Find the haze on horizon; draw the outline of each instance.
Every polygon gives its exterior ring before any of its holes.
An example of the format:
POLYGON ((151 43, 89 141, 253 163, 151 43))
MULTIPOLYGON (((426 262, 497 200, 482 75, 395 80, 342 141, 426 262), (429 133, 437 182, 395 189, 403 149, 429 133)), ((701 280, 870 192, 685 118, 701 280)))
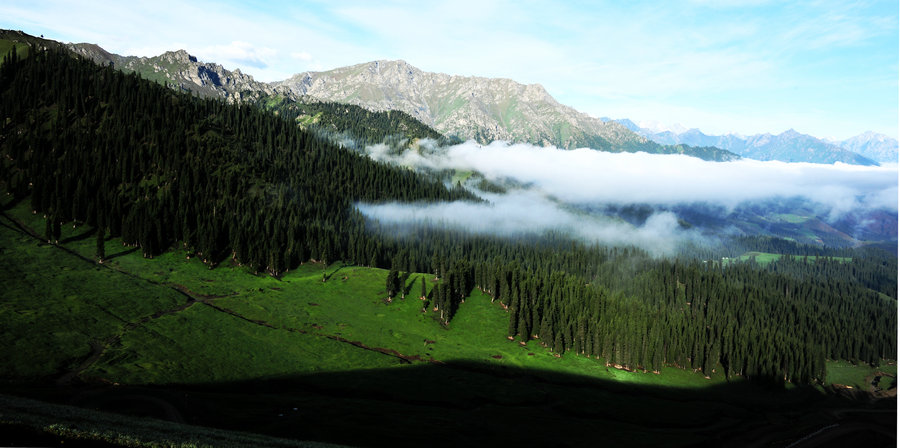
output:
POLYGON ((666 2, 608 2, 568 5, 500 1, 384 2, 269 2, 247 5, 240 2, 130 2, 39 0, 12 0, 0 3, 0 26, 67 42, 90 42, 121 55, 154 56, 169 50, 185 49, 203 60, 239 69, 263 81, 281 80, 301 71, 317 71, 382 59, 402 59, 423 70, 468 76, 503 77, 522 83, 540 83, 560 102, 592 115, 697 128, 708 134, 778 134, 790 128, 818 137, 844 139, 869 131, 898 137, 898 4, 894 1, 852 2, 829 0, 814 3, 753 0, 666 2))

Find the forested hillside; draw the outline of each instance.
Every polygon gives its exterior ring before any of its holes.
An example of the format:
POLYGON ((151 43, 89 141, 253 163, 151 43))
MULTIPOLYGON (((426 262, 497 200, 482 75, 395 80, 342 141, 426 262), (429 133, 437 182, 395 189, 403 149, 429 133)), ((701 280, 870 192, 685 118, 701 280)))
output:
POLYGON ((12 56, 2 63, 2 78, 4 122, 2 179, 8 179, 8 189, 18 196, 30 195, 34 209, 48 215, 48 239, 54 239, 62 222, 75 221, 97 226, 103 232, 122 236, 125 241, 140 247, 146 257, 160 253, 178 242, 192 248, 212 266, 229 255, 243 263, 276 275, 308 258, 369 261, 378 251, 362 239, 362 221, 352 215, 350 204, 358 200, 448 200, 473 197, 463 190, 448 191, 439 181, 420 178, 411 172, 377 163, 298 128, 294 123, 251 106, 229 106, 215 100, 200 100, 153 83, 52 50, 21 61, 12 56))
MULTIPOLYGON (((883 358, 896 358, 896 258, 884 252, 848 251, 851 263, 823 258, 811 261, 788 258, 762 267, 752 262, 726 264, 717 259, 660 260, 634 249, 586 246, 563 235, 516 239, 478 237, 432 228, 386 228, 367 222, 352 208, 355 201, 444 201, 477 198, 460 187, 449 189, 434 179, 372 161, 301 128, 291 113, 281 117, 253 106, 235 106, 197 98, 55 51, 44 51, 22 59, 10 54, 0 66, 0 156, 0 177, 6 190, 22 199, 29 197, 34 211, 46 214, 46 239, 58 240, 62 224, 75 221, 97 227, 98 259, 102 259, 105 235, 118 235, 150 257, 176 246, 187 247, 213 267, 227 258, 275 276, 311 259, 393 268, 386 285, 389 293, 397 290, 393 280, 399 272, 432 272, 442 280, 431 292, 427 306, 441 325, 449 326, 463 299, 477 286, 509 309, 508 337, 539 340, 557 354, 602 357, 609 364, 631 369, 658 370, 665 364, 760 379, 809 383, 824 381, 826 358, 878 363, 883 358)), ((395 123, 387 113, 383 124, 354 131, 363 138, 387 136, 395 123)))
MULTIPOLYGON (((762 267, 755 262, 725 263, 717 259, 656 260, 639 250, 580 246, 563 237, 544 237, 540 242, 500 240, 423 229, 394 241, 393 268, 433 272, 443 280, 429 302, 448 324, 471 287, 477 286, 510 309, 508 336, 526 340, 536 337, 555 352, 594 356, 615 365, 642 370, 657 370, 664 364, 710 372, 720 367, 729 375, 801 382, 822 381, 825 359, 845 359, 875 364, 896 357, 896 260, 882 250, 825 250, 809 247, 822 258, 796 260, 789 257, 762 267), (847 264, 831 256, 853 254, 853 261, 847 264)), ((770 247, 774 244, 765 237, 741 240, 735 247, 770 247)), ((398 234, 397 229, 383 229, 388 234, 398 234)), ((806 246, 788 244, 802 252, 806 246)))

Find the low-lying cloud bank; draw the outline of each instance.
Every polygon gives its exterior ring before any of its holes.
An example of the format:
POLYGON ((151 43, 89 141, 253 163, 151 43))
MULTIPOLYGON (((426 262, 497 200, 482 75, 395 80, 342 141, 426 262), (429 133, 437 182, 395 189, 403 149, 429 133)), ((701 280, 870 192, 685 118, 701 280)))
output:
POLYGON ((551 201, 535 192, 526 191, 499 195, 486 194, 487 203, 476 203, 463 201, 417 204, 392 203, 384 204, 358 204, 358 208, 364 215, 381 223, 394 226, 423 225, 469 231, 476 234, 512 237, 531 237, 554 231, 588 242, 596 242, 604 244, 636 246, 658 255, 672 254, 680 241, 695 237, 694 232, 680 228, 676 215, 670 212, 653 213, 641 226, 634 226, 623 221, 603 216, 590 215, 551 201))
POLYGON ((832 165, 743 159, 730 162, 710 162, 684 155, 659 155, 643 153, 612 153, 583 148, 572 150, 497 142, 483 146, 470 141, 440 150, 429 148, 426 144, 421 151, 408 150, 398 155, 390 155, 381 147, 370 147, 370 155, 374 158, 408 166, 438 169, 448 168, 478 171, 491 180, 511 179, 538 187, 546 193, 569 203, 624 205, 638 203, 654 205, 671 205, 695 203, 710 203, 731 208, 743 202, 783 197, 801 197, 831 207, 834 215, 861 209, 884 208, 893 211, 897 210, 898 179, 897 166, 868 167, 838 163, 832 165))
POLYGON ((578 212, 575 208, 589 209, 595 206, 645 204, 662 208, 688 204, 707 204, 731 210, 739 205, 781 198, 801 198, 824 213, 830 219, 838 219, 846 213, 880 209, 896 213, 898 197, 898 166, 865 167, 854 165, 768 162, 746 159, 730 162, 708 162, 690 156, 603 152, 589 149, 563 150, 559 148, 497 142, 484 146, 471 142, 439 149, 426 140, 416 148, 398 153, 381 144, 366 149, 372 158, 415 168, 468 170, 477 171, 493 182, 519 185, 506 194, 481 194, 490 204, 452 203, 426 204, 359 204, 359 209, 368 217, 392 224, 429 222, 483 233, 508 235, 560 230, 582 238, 608 244, 631 244, 659 253, 671 253, 676 242, 697 235, 680 228, 676 216, 670 212, 657 212, 638 227, 609 218, 578 212))

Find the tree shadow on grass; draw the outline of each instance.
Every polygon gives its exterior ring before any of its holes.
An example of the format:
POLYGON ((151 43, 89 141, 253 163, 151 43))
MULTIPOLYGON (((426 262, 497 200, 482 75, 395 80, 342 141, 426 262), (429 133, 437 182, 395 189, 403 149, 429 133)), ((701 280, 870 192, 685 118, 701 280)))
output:
POLYGON ((327 273, 327 266, 323 268, 323 277, 324 281, 330 281, 333 276, 346 267, 351 266, 353 265, 342 264, 339 267, 330 273, 327 273))
POLYGON ((139 248, 137 247, 133 247, 121 251, 114 254, 109 255, 103 258, 107 261, 110 260, 123 256, 133 253, 139 250, 139 248))
POLYGON ((95 235, 97 231, 96 228, 90 228, 80 233, 71 236, 60 241, 59 243, 64 245, 69 243, 86 239, 90 236, 95 235))
MULTIPOLYGON (((311 440, 359 446, 421 447, 430 446, 787 446, 826 427, 831 429, 811 436, 812 443, 839 428, 856 442, 874 446, 893 446, 896 442, 896 398, 875 402, 855 401, 811 387, 792 388, 741 381, 692 389, 622 383, 550 371, 519 368, 476 362, 451 362, 444 364, 418 364, 395 368, 330 372, 246 381, 142 387, 90 387, 90 394, 76 388, 68 392, 70 403, 85 407, 129 412, 129 396, 137 403, 166 400, 187 423, 259 433, 299 440, 311 440)), ((164 405, 157 412, 162 418, 172 410, 164 405)))

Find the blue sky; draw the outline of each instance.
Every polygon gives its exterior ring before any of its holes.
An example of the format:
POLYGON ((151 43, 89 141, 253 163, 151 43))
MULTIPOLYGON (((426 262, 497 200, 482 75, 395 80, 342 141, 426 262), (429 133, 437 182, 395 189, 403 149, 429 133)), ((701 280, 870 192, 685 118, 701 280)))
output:
POLYGON ((379 59, 402 59, 424 70, 471 76, 505 77, 524 83, 541 83, 558 101, 592 115, 701 128, 705 133, 779 133, 790 128, 820 137, 846 138, 870 130, 898 137, 898 2, 723 0, 668 2, 564 2, 464 0, 424 2, 416 1, 194 2, 151 1, 104 2, 52 0, 6 0, 0 4, 0 26, 67 42, 92 42, 118 54, 148 56, 182 48, 204 60, 239 69, 264 81, 280 80, 300 71, 329 69, 379 59))

